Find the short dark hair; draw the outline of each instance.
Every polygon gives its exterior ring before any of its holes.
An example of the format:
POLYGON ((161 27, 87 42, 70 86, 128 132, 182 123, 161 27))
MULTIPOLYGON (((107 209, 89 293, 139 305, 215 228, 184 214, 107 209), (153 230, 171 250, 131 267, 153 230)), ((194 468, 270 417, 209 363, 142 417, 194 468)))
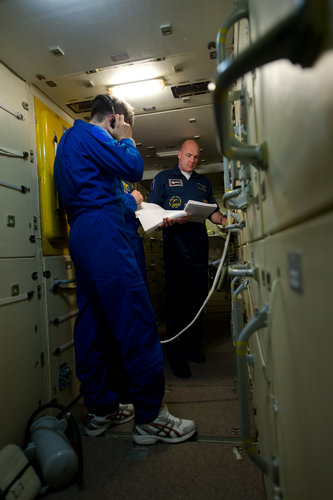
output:
POLYGON ((94 99, 90 115, 90 119, 94 118, 96 121, 100 122, 104 120, 107 115, 111 114, 124 114, 125 122, 133 126, 134 122, 134 108, 130 104, 125 101, 115 97, 104 94, 98 94, 94 99))

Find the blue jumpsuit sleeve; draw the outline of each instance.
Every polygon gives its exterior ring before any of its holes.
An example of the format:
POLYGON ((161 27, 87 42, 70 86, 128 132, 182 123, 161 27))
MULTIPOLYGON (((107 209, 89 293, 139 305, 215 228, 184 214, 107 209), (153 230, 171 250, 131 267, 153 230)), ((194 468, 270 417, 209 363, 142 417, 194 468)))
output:
POLYGON ((165 199, 165 188, 164 177, 161 172, 161 174, 157 174, 154 178, 151 185, 151 189, 148 198, 148 202, 153 203, 154 203, 163 207, 165 199))
POLYGON ((123 197, 124 205, 124 212, 125 214, 129 214, 135 212, 137 209, 137 203, 135 199, 132 195, 131 193, 124 193, 123 197))
POLYGON ((131 182, 136 182, 142 179, 143 171, 143 160, 131 139, 122 139, 119 144, 118 141, 112 138, 108 132, 100 127, 94 126, 87 132, 94 136, 95 141, 84 141, 84 133, 82 137, 82 146, 93 159, 100 165, 101 169, 105 169, 131 182))
MULTIPOLYGON (((215 203, 217 204, 217 208, 213 211, 211 215, 216 212, 219 212, 220 210, 215 198, 213 194, 212 187, 210 181, 208 181, 208 203, 214 204, 215 203)), ((212 216, 209 216, 209 220, 210 218, 212 216)))

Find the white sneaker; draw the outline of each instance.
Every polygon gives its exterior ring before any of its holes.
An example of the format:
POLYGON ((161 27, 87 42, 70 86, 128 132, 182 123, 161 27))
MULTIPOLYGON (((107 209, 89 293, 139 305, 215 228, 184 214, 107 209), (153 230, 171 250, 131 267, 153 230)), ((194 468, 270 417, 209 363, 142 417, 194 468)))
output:
POLYGON ((155 444, 158 440, 167 443, 177 443, 182 442, 190 438, 196 431, 196 424, 194 421, 177 418, 171 415, 168 410, 166 405, 164 404, 155 420, 153 422, 145 424, 139 424, 135 423, 133 429, 133 439, 136 444, 145 445, 155 444))
POLYGON ((103 417, 92 414, 88 414, 88 419, 86 423, 84 428, 87 435, 95 437, 104 434, 107 429, 112 425, 117 425, 122 424, 128 422, 133 419, 135 413, 134 408, 132 404, 119 404, 118 410, 112 413, 103 417))

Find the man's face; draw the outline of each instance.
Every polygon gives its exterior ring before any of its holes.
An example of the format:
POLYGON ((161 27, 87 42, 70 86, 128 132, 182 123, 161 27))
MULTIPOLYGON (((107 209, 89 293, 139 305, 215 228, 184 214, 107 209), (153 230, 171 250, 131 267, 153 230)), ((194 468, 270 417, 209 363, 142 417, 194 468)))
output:
POLYGON ((178 158, 179 160, 178 165, 181 170, 188 173, 192 173, 196 167, 200 157, 200 153, 198 145, 193 141, 189 141, 184 143, 181 149, 178 153, 178 158))

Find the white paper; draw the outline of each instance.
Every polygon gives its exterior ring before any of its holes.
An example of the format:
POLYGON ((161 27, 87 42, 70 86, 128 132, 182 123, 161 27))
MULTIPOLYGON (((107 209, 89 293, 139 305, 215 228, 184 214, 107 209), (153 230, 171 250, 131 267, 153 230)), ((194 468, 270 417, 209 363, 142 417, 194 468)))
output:
POLYGON ((215 204, 211 204, 190 200, 186 204, 183 210, 166 210, 156 204, 152 203, 142 202, 135 213, 141 224, 145 232, 148 234, 155 230, 160 224, 163 224, 163 218, 177 218, 187 216, 189 212, 191 216, 190 222, 194 222, 203 223, 218 206, 215 204))
POLYGON ((166 210, 156 204, 150 203, 142 202, 138 209, 135 213, 141 224, 145 232, 148 234, 153 231, 161 224, 163 224, 163 218, 176 218, 185 216, 188 214, 183 210, 166 210))
POLYGON ((217 208, 217 204, 211 204, 190 200, 186 203, 184 208, 186 212, 191 214, 190 222, 196 222, 203 223, 213 212, 217 208))

